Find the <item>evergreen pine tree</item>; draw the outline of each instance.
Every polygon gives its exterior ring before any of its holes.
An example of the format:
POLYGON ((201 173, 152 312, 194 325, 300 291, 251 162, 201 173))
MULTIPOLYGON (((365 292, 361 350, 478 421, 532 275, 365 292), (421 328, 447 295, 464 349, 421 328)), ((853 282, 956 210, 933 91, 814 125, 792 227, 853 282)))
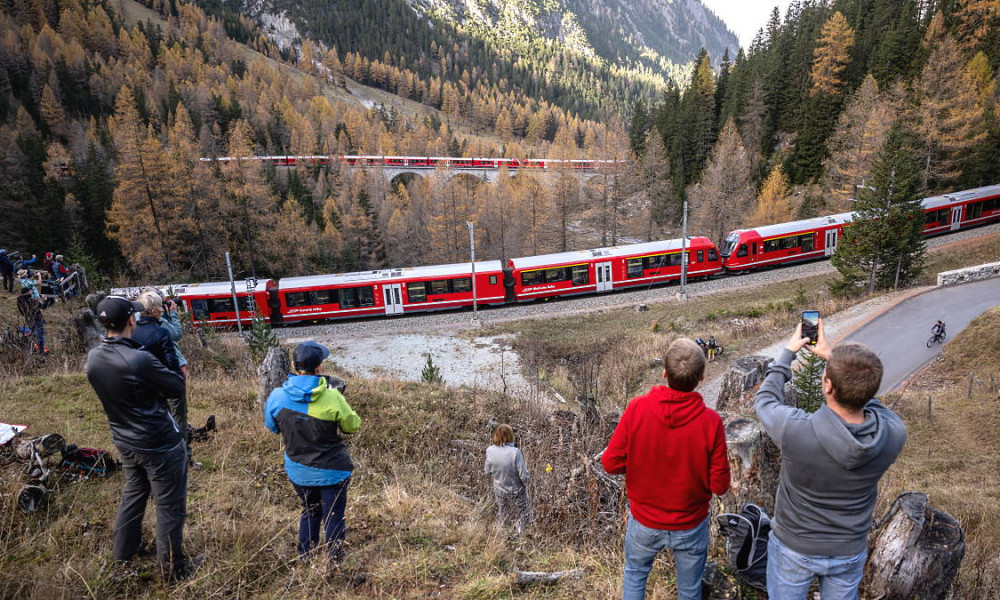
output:
POLYGON ((825 399, 822 392, 822 376, 826 361, 814 353, 806 351, 800 354, 798 361, 800 366, 793 374, 792 383, 796 391, 798 408, 810 413, 817 411, 823 406, 825 399))
POLYGON ((444 381, 439 368, 433 363, 432 356, 429 352, 427 355, 427 360, 421 374, 422 381, 434 384, 443 384, 444 381))
POLYGON ((865 289, 870 293, 879 288, 896 287, 910 283, 921 271, 925 248, 922 234, 924 222, 921 200, 924 194, 920 161, 915 150, 916 142, 915 135, 897 122, 890 131, 884 146, 875 160, 871 182, 873 189, 862 189, 856 206, 854 223, 844 229, 844 237, 832 259, 832 263, 840 272, 841 278, 830 285, 834 292, 847 294, 865 289))

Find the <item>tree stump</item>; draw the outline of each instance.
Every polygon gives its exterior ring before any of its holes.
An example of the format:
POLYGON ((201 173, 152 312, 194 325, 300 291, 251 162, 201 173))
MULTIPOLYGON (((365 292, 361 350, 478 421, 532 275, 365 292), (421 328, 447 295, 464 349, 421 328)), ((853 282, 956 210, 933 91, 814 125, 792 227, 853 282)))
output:
POLYGON ((945 597, 959 569, 965 550, 965 536, 960 524, 953 516, 929 507, 927 495, 919 492, 903 492, 896 499, 876 528, 873 536, 866 576, 869 583, 869 597, 885 600, 934 600, 945 597))
POLYGON ((730 369, 723 381, 716 406, 716 410, 720 412, 747 412, 752 406, 752 402, 748 403, 743 400, 744 393, 761 382, 772 359, 764 356, 751 356, 738 358, 731 364, 730 369))
POLYGON ((291 365, 287 350, 278 346, 270 349, 258 369, 258 373, 260 384, 258 395, 258 404, 263 406, 272 391, 284 383, 291 369, 291 365))
POLYGON ((722 512, 739 512, 745 503, 751 502, 761 507, 770 514, 773 514, 774 500, 780 473, 780 451, 771 439, 760 427, 756 421, 744 418, 736 418, 726 426, 726 434, 731 475, 731 489, 722 499, 726 505, 722 512))
POLYGON ((88 350, 100 343, 105 334, 104 328, 99 323, 94 313, 88 308, 83 308, 78 313, 73 315, 72 320, 75 332, 82 348, 88 350))

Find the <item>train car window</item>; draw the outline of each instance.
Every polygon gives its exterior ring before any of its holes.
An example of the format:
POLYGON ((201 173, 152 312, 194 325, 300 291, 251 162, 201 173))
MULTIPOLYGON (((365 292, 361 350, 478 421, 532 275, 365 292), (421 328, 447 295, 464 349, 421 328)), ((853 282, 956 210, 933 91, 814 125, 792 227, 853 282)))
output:
POLYGON ((942 209, 942 210, 927 212, 926 220, 926 224, 938 223, 943 225, 949 222, 949 209, 942 209))
POLYGON ((525 272, 521 273, 522 286, 527 286, 536 285, 544 282, 544 274, 540 271, 536 270, 536 271, 525 272))
POLYGON ((354 308, 358 307, 356 288, 339 289, 340 295, 340 303, 341 308, 354 308))
POLYGON ((289 307, 296 307, 305 306, 310 304, 309 296, 309 292, 295 292, 285 294, 286 304, 289 307))
POLYGON ((627 278, 634 278, 641 277, 644 273, 644 258, 633 258, 627 260, 627 278))
POLYGON ((973 204, 969 205, 967 219, 972 219, 981 217, 983 213, 984 206, 983 202, 973 204))
POLYGON ((721 249, 721 253, 725 256, 729 256, 732 252, 739 240, 739 235, 736 233, 731 233, 725 240, 722 245, 721 249))
POLYGON ((768 240, 764 242, 763 252, 771 252, 775 251, 779 249, 779 240, 768 240))
POLYGON ((407 289, 408 297, 410 302, 422 302, 426 301, 426 293, 425 284, 422 282, 416 282, 412 283, 407 283, 407 289))
POLYGON ((373 286, 366 286, 364 287, 356 288, 357 292, 359 306, 364 307, 369 307, 375 305, 373 286))
POLYGON ((572 283, 575 285, 584 285, 589 284, 589 265, 578 265, 573 267, 572 268, 572 283))
POLYGON ((644 269, 657 269, 667 265, 668 262, 666 254, 645 257, 644 262, 645 260, 644 269))
POLYGON ((545 283, 564 281, 568 279, 567 274, 568 269, 562 268, 555 268, 553 269, 548 269, 544 271, 545 275, 545 283))
POLYGON ((189 303, 191 312, 194 319, 199 320, 207 319, 209 313, 207 300, 203 299, 197 299, 189 301, 189 303))
POLYGON ((233 312, 233 306, 231 298, 222 298, 220 299, 208 299, 209 311, 210 313, 233 312))
POLYGON ((756 256, 757 252, 758 245, 755 241, 752 245, 752 254, 756 256))
POLYGON ((445 294, 449 293, 449 288, 447 280, 436 280, 430 282, 430 294, 445 294))
POLYGON ((715 248, 711 248, 710 250, 709 248, 708 255, 709 261, 718 261, 719 257, 717 252, 715 248))
POLYGON ((668 256, 667 259, 667 266, 680 266, 682 261, 681 253, 676 253, 668 256))
POLYGON ((313 292, 312 304, 322 305, 323 304, 334 304, 337 302, 338 298, 337 290, 333 289, 329 289, 327 290, 318 290, 313 292))
POLYGON ((780 249, 793 249, 799 247, 798 236, 792 236, 788 237, 781 238, 780 242, 780 249))
POLYGON ((451 280, 452 288, 452 293, 460 293, 471 292, 472 286, 471 278, 459 278, 451 280))
POLYGON ((805 235, 799 236, 799 244, 804 252, 810 251, 814 250, 814 234, 807 234, 805 235))
POLYGON ((697 253, 697 261, 695 262, 704 262, 704 250, 698 250, 697 253))
POLYGON ((745 257, 748 255, 748 251, 747 246, 746 244, 741 244, 737 252, 737 257, 745 257))
POLYGON ((489 277, 489 281, 490 285, 496 285, 498 280, 496 275, 492 275, 489 277))

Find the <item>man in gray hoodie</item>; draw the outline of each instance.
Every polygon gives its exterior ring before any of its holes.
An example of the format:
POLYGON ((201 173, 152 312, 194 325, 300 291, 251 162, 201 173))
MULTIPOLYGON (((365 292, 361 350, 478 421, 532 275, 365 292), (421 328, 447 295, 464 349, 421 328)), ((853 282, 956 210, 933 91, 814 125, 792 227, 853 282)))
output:
POLYGON ((822 600, 856 600, 867 557, 867 536, 871 527, 879 480, 896 459, 906 440, 906 428, 899 416, 873 398, 880 385, 884 367, 876 354, 863 344, 841 343, 831 350, 820 321, 817 344, 810 347, 799 326, 779 358, 771 365, 757 396, 755 409, 762 425, 781 450, 782 463, 768 552, 767 585, 769 597, 780 600, 805 599, 813 578, 818 576, 822 600), (783 404, 783 386, 791 377, 790 365, 802 347, 829 361, 821 379, 825 405, 813 414, 783 404))

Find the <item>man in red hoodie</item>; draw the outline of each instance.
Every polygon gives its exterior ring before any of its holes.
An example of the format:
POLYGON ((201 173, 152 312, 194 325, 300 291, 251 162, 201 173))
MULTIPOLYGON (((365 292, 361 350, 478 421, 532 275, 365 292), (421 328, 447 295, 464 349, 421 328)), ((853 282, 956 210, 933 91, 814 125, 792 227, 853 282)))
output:
POLYGON ((712 496, 724 494, 730 488, 730 473, 724 427, 719 414, 706 407, 700 394, 693 391, 704 378, 705 357, 699 346, 689 339, 677 339, 669 347, 665 355, 663 375, 668 386, 654 386, 649 392, 629 402, 600 461, 608 473, 625 474, 630 511, 625 540, 625 560, 623 594, 625 600, 644 599, 648 576, 658 551, 669 548, 674 552, 679 600, 700 600, 709 540, 709 502, 712 496))

